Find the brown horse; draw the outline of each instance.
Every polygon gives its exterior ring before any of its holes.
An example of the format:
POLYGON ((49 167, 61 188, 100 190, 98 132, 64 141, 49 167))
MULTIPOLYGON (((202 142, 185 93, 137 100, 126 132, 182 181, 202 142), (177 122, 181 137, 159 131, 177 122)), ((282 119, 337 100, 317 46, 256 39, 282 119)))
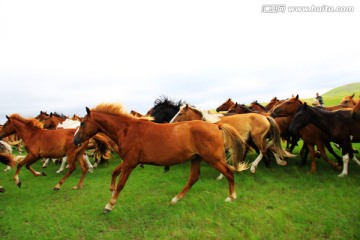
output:
POLYGON ((339 144, 342 148, 343 162, 343 166, 342 173, 338 175, 341 177, 348 175, 348 168, 349 156, 353 155, 353 159, 360 166, 360 162, 353 154, 351 143, 354 142, 360 142, 360 123, 359 119, 352 118, 351 111, 345 110, 333 111, 333 112, 307 106, 306 102, 300 106, 289 128, 290 132, 296 133, 297 131, 310 123, 314 124, 316 126, 320 129, 335 142, 339 144))
POLYGON ((251 113, 256 112, 245 105, 244 104, 240 104, 236 102, 235 105, 234 105, 228 109, 227 113, 235 113, 239 114, 246 113, 251 113))
POLYGON ((222 104, 218 107, 216 109, 217 112, 224 111, 228 111, 229 109, 230 108, 236 104, 232 101, 232 99, 230 98, 227 100, 222 104))
POLYGON ((45 120, 42 121, 44 125, 43 124, 43 128, 48 129, 56 129, 58 125, 65 121, 68 118, 64 116, 54 113, 49 113, 51 114, 43 119, 45 120))
MULTIPOLYGON (((316 145, 319 152, 324 160, 336 169, 340 171, 340 166, 342 163, 341 159, 334 151, 331 146, 329 137, 313 124, 310 124, 300 130, 299 133, 300 137, 303 139, 304 143, 310 153, 310 157, 312 162, 311 167, 310 173, 312 174, 316 172, 316 159, 315 150, 314 146, 316 145), (332 161, 328 158, 326 153, 325 148, 338 160, 338 164, 332 161)), ((291 119, 288 123, 287 130, 290 126, 290 124, 294 117, 298 109, 304 103, 300 100, 298 94, 294 97, 290 98, 284 102, 275 107, 272 114, 275 118, 283 117, 287 117, 291 119)), ((306 164, 307 152, 302 157, 302 165, 306 164)))
POLYGON ((344 105, 346 107, 351 108, 355 107, 358 103, 359 101, 358 99, 354 99, 355 93, 353 95, 345 96, 340 103, 340 105, 344 105))
POLYGON ((27 170, 28 168, 34 176, 46 176, 46 174, 42 172, 41 173, 34 170, 31 166, 36 161, 41 158, 58 158, 66 156, 69 162, 69 168, 67 172, 55 187, 54 190, 59 190, 61 186, 75 169, 75 160, 77 159, 80 165, 82 172, 80 180, 74 189, 81 188, 87 170, 83 160, 83 154, 87 146, 87 142, 80 147, 73 144, 72 138, 75 133, 76 129, 67 129, 47 130, 42 128, 42 124, 36 119, 26 119, 17 114, 12 114, 9 118, 7 115, 7 120, 0 132, 0 139, 16 132, 23 141, 28 154, 23 161, 18 164, 14 179, 18 187, 21 187, 21 182, 19 178, 19 173, 22 166, 26 165, 27 170))
POLYGON ((272 152, 278 165, 287 165, 287 162, 279 159, 285 157, 293 157, 294 155, 290 154, 282 149, 280 139, 279 130, 275 122, 271 117, 267 117, 260 114, 254 113, 237 114, 220 118, 216 118, 216 114, 210 114, 206 112, 195 108, 188 105, 184 105, 173 119, 171 122, 178 122, 196 120, 202 120, 224 124, 228 124, 234 127, 244 139, 253 143, 260 152, 259 156, 252 162, 250 169, 251 173, 255 173, 257 165, 266 154, 269 149, 272 152))
POLYGON ((171 124, 158 124, 150 121, 137 118, 125 112, 120 105, 110 104, 101 104, 91 110, 86 108, 87 114, 84 118, 78 131, 74 137, 74 143, 77 145, 87 140, 92 136, 99 132, 103 132, 119 145, 119 150, 118 154, 122 158, 123 162, 113 170, 110 188, 113 196, 105 207, 104 213, 111 211, 115 204, 120 193, 133 169, 140 164, 148 164, 165 166, 183 163, 190 160, 191 164, 190 176, 186 185, 171 201, 173 205, 180 199, 184 197, 188 191, 199 178, 201 161, 203 160, 208 164, 223 174, 228 179, 230 196, 225 201, 232 201, 237 197, 234 188, 234 178, 233 171, 235 170, 226 164, 224 145, 231 148, 231 154, 234 166, 238 166, 238 164, 243 155, 245 146, 242 139, 232 127, 224 124, 213 124, 199 121, 171 124), (115 182, 116 178, 120 173, 120 178, 115 188, 115 182))

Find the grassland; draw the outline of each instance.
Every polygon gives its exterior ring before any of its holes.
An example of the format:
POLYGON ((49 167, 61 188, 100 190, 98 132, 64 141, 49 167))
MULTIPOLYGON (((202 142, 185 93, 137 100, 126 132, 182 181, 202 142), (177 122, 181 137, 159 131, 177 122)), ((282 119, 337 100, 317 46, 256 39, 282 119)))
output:
MULTIPOLYGON (((337 172, 321 159, 317 160, 317 173, 309 176, 310 164, 299 168, 300 157, 288 159, 288 166, 278 166, 273 161, 270 168, 265 168, 264 164, 260 163, 256 173, 252 176, 248 171, 235 174, 235 180, 238 199, 230 204, 223 201, 228 195, 227 181, 215 181, 218 172, 205 164, 202 165, 201 178, 193 187, 186 197, 173 206, 168 203, 181 189, 186 182, 189 174, 189 164, 173 166, 169 172, 164 175, 162 167, 148 166, 134 170, 120 196, 116 206, 111 213, 104 215, 102 209, 110 198, 109 186, 111 171, 121 161, 115 154, 108 165, 101 165, 92 174, 88 173, 82 189, 72 191, 80 176, 80 169, 76 170, 59 191, 51 190, 63 175, 55 173, 59 166, 51 164, 44 170, 48 176, 35 178, 25 167, 20 172, 22 186, 19 190, 12 179, 14 168, 9 172, 0 172, 0 183, 6 188, 6 192, 0 195, 0 239, 7 239, 285 239, 360 239, 360 211, 359 207, 360 187, 360 166, 351 161, 349 165, 349 176, 342 178, 337 177, 337 172)), ((41 161, 33 165, 36 170, 41 170, 41 161)), ((294 153, 298 155, 303 142, 300 142, 294 153)), ((254 160, 256 155, 252 153, 246 158, 250 161, 254 160)), ((340 99, 350 93, 341 94, 340 99)), ((356 149, 360 148, 360 144, 355 144, 356 149)))

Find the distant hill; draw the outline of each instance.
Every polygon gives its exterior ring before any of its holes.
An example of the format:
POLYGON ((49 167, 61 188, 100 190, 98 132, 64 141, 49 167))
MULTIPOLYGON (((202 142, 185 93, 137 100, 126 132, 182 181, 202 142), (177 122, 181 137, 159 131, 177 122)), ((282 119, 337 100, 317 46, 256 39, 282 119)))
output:
POLYGON ((337 96, 338 97, 342 97, 355 93, 355 97, 358 98, 360 93, 360 82, 355 82, 357 83, 352 83, 337 87, 327 92, 322 95, 324 98, 327 97, 333 97, 337 96))
POLYGON ((350 95, 355 94, 355 98, 359 98, 360 92, 360 82, 355 82, 357 83, 352 83, 337 87, 323 94, 322 95, 324 102, 325 106, 329 106, 338 105, 345 96, 349 96, 350 95))

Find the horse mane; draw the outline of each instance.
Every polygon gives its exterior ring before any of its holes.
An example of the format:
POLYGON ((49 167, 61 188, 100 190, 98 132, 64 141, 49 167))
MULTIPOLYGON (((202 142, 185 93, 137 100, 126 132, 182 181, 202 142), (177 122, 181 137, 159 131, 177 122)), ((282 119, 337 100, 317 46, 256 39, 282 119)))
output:
POLYGON ((98 105, 95 108, 91 109, 91 111, 95 111, 100 113, 111 114, 109 115, 121 116, 130 118, 135 119, 150 121, 154 119, 151 117, 143 116, 145 117, 137 117, 127 112, 123 106, 121 104, 117 103, 102 103, 98 105))
POLYGON ((10 117, 18 120, 27 124, 29 124, 35 127, 39 128, 43 128, 43 123, 42 123, 36 119, 34 118, 25 118, 21 116, 19 116, 21 115, 16 113, 11 115, 10 116, 10 117))
POLYGON ((187 104, 184 101, 180 100, 176 102, 165 96, 162 96, 154 101, 154 109, 161 107, 173 107, 180 108, 183 104, 187 104))
POLYGON ((263 109, 263 110, 267 111, 267 110, 264 106, 257 102, 259 101, 256 100, 251 103, 255 105, 256 105, 263 109))
POLYGON ((56 117, 63 118, 67 118, 67 116, 62 113, 55 112, 52 114, 56 117))

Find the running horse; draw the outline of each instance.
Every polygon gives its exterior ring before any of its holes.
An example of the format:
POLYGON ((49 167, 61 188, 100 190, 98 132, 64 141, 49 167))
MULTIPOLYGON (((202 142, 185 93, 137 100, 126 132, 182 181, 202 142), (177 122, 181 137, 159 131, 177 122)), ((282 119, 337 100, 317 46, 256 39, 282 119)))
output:
MULTIPOLYGON (((352 118, 352 111, 346 110, 340 110, 332 112, 319 109, 308 106, 306 102, 300 106, 289 128, 290 132, 295 133, 305 126, 311 123, 320 129, 335 142, 339 144, 342 148, 343 162, 343 168, 341 174, 337 175, 340 177, 347 176, 348 174, 348 169, 349 155, 353 155, 352 150, 351 142, 360 142, 360 119, 352 118)), ((360 161, 353 156, 353 160, 360 166, 360 161)))
POLYGON ((40 158, 57 158, 64 157, 66 154, 69 163, 69 167, 67 172, 60 180, 53 190, 59 190, 61 186, 76 168, 75 161, 77 159, 81 168, 82 174, 78 183, 73 189, 81 188, 87 170, 83 159, 83 155, 88 143, 87 141, 81 146, 74 145, 72 139, 76 129, 61 129, 51 130, 43 129, 41 123, 37 120, 33 118, 27 119, 22 117, 18 114, 13 114, 10 116, 6 116, 7 120, 0 132, 0 138, 16 133, 23 141, 28 155, 18 164, 14 177, 15 182, 20 189, 21 183, 19 176, 19 171, 24 164, 29 171, 35 176, 46 176, 45 172, 37 172, 30 166, 40 158))
POLYGON ((231 107, 235 105, 235 104, 230 97, 228 100, 227 100, 222 104, 218 107, 216 109, 217 112, 224 111, 228 111, 231 107))
POLYGON ((111 104, 101 104, 91 110, 86 108, 87 115, 84 118, 73 140, 76 146, 87 140, 98 132, 102 132, 109 136, 112 140, 118 144, 119 148, 118 154, 124 160, 113 170, 110 188, 112 195, 110 201, 105 205, 104 213, 110 212, 113 208, 133 169, 140 164, 147 164, 164 166, 183 163, 191 160, 190 175, 188 181, 182 190, 171 200, 171 204, 175 204, 179 199, 183 198, 195 182, 199 179, 201 162, 204 161, 212 167, 224 174, 228 181, 230 194, 225 201, 232 201, 236 199, 236 195, 234 187, 234 169, 227 165, 225 161, 225 147, 230 148, 232 158, 234 166, 239 166, 238 164, 243 155, 245 147, 243 140, 231 126, 223 124, 214 124, 201 121, 196 121, 172 124, 158 124, 146 119, 137 118, 124 111, 121 105, 111 104), (115 187, 115 180, 118 175, 120 175, 117 185, 115 187))
MULTIPOLYGON (((178 122, 196 120, 202 120, 224 124, 228 124, 234 127, 243 138, 250 144, 260 151, 259 155, 252 163, 250 169, 251 173, 255 173, 258 164, 267 153, 268 150, 274 154, 277 164, 283 166, 288 165, 286 161, 279 159, 285 157, 293 157, 295 156, 283 150, 281 144, 279 130, 273 118, 254 113, 248 113, 231 115, 218 118, 215 114, 211 114, 206 111, 192 107, 188 105, 184 105, 172 120, 171 123, 178 122)), ((221 179, 220 175, 217 179, 221 179)))

